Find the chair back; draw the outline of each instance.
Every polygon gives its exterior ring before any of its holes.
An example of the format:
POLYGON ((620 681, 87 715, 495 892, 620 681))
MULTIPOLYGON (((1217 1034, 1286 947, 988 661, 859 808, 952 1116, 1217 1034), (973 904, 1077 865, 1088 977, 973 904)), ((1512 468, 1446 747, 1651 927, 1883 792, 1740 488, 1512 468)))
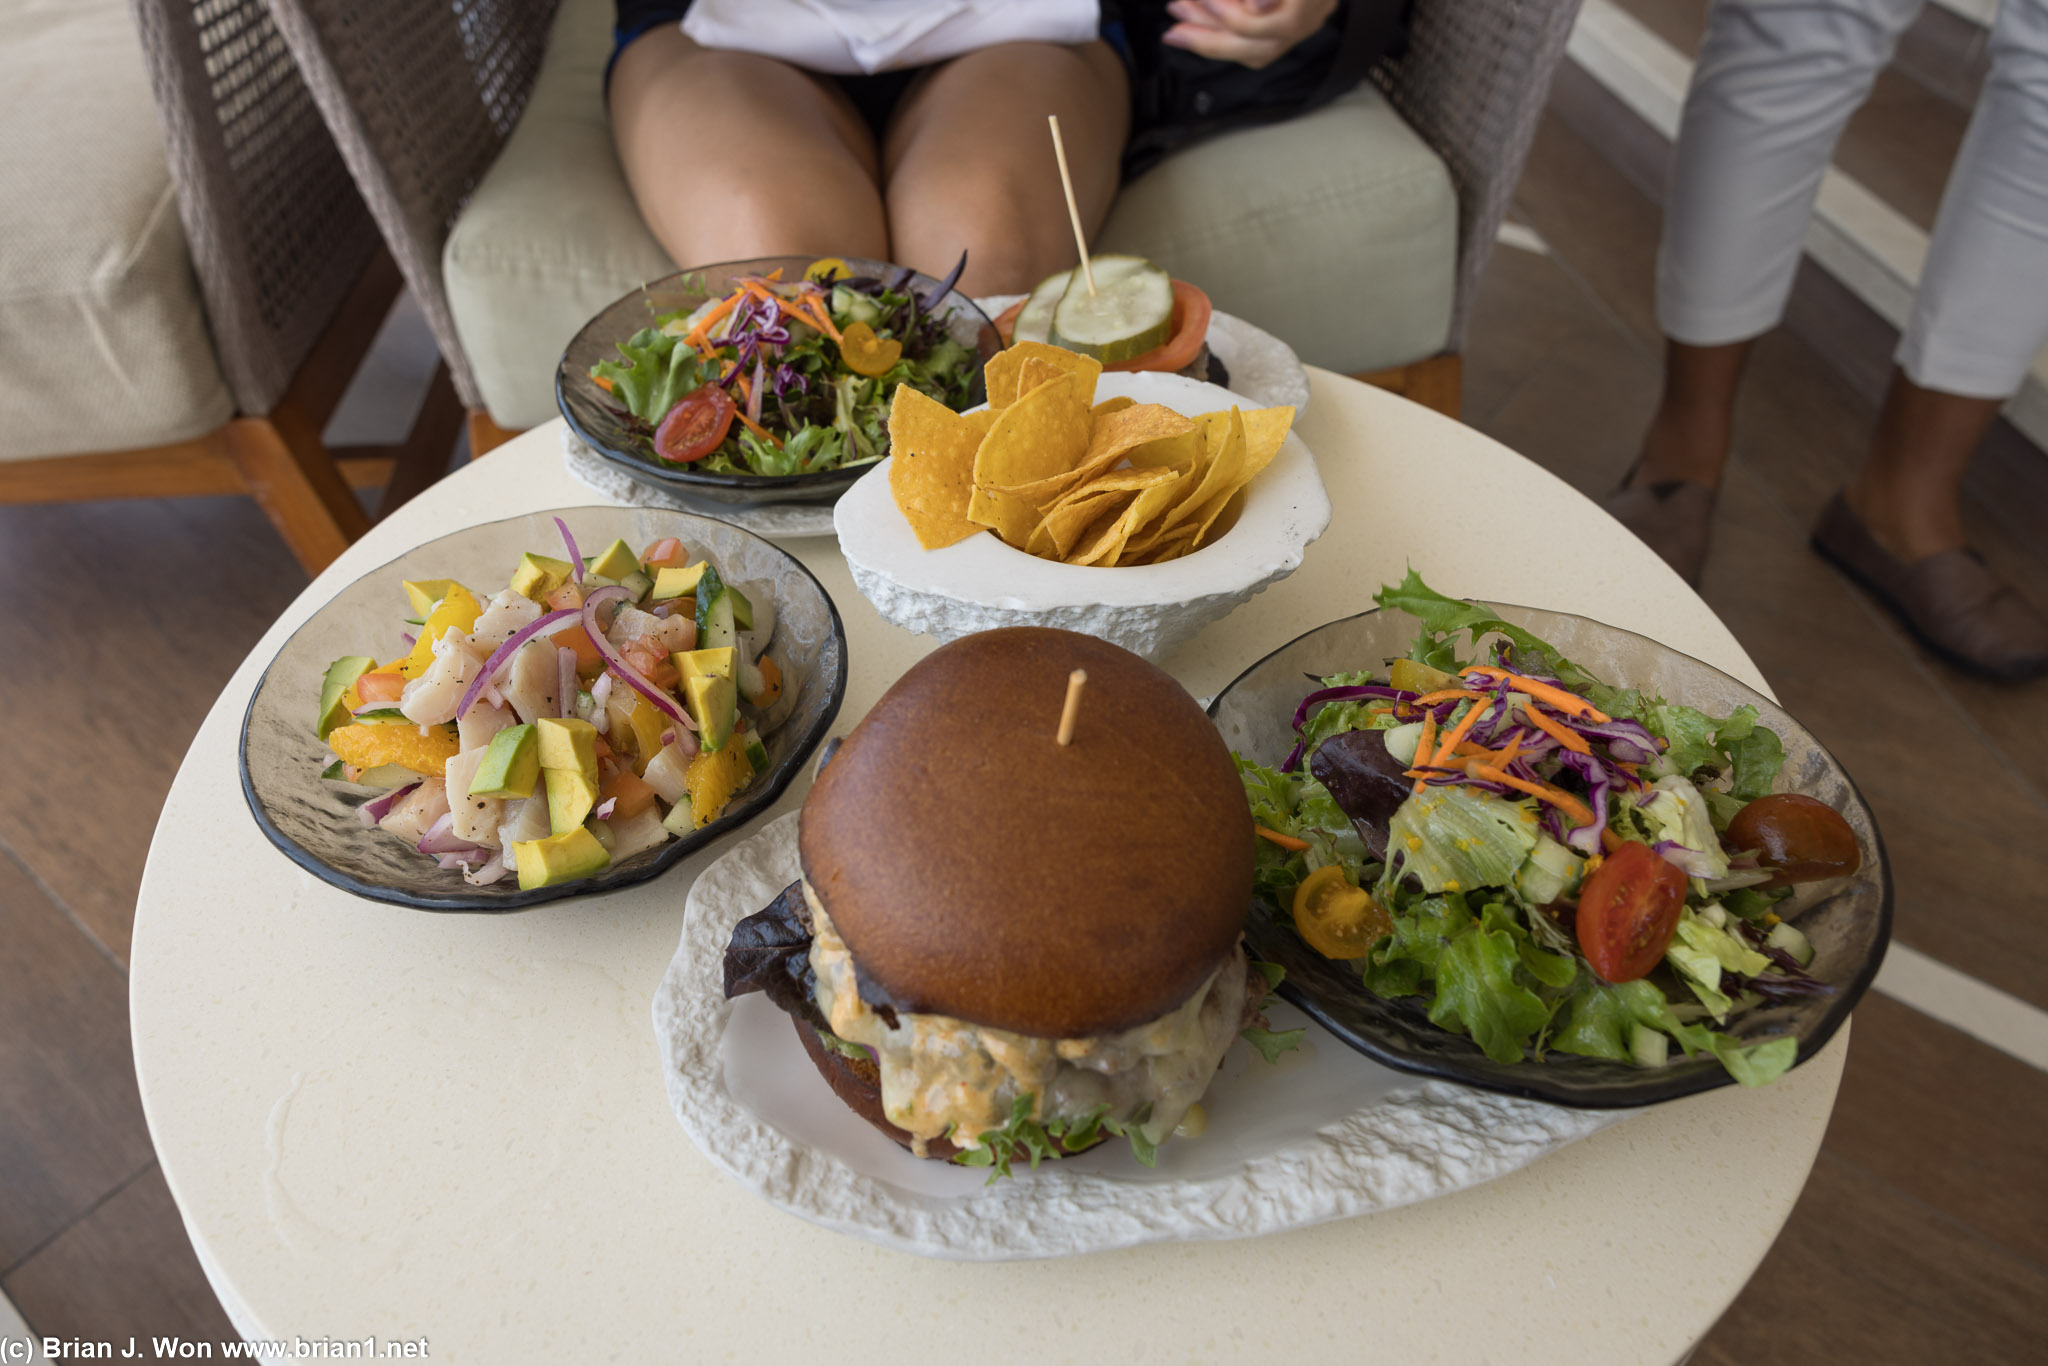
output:
POLYGON ((223 374, 242 414, 269 414, 378 248, 377 229, 263 0, 132 0, 167 144, 172 181, 223 374))
POLYGON ((516 124, 533 85, 557 0, 267 0, 268 8, 299 66, 412 292, 419 301, 465 405, 482 406, 476 381, 456 334, 442 279, 441 253, 454 218, 516 124))
POLYGON ((1447 350, 1462 351, 1479 280, 1522 169, 1581 0, 1414 0, 1405 55, 1376 69, 1373 78, 1399 113, 1446 162, 1459 202, 1458 281, 1447 350))

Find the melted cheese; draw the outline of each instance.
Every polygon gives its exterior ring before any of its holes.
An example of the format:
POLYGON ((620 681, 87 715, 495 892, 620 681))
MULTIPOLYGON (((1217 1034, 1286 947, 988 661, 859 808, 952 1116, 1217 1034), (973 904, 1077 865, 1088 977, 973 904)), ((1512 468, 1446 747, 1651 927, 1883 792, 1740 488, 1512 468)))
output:
POLYGON ((1107 1118, 1127 1122, 1150 1104, 1143 1131, 1156 1143, 1172 1132, 1206 1089, 1237 1032, 1245 1003, 1247 965, 1240 945, 1187 1001, 1156 1021, 1120 1033, 1056 1040, 1029 1036, 934 1014, 898 1013, 893 1029, 860 998, 850 954, 810 887, 805 885, 814 931, 810 960, 817 976, 816 1001, 835 1035, 875 1050, 886 1118, 910 1134, 920 1156, 928 1142, 948 1134, 962 1148, 978 1147, 980 1133, 1004 1125, 1018 1096, 1033 1096, 1039 1121, 1082 1118, 1098 1105, 1107 1105, 1107 1118))

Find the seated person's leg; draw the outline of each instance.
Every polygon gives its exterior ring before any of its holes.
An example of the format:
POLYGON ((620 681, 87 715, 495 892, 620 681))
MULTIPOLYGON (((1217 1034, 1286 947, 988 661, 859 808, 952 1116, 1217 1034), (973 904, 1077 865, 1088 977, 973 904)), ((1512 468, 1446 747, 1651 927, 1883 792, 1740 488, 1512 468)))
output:
POLYGON ((637 203, 652 231, 679 266, 774 254, 859 255, 890 259, 873 138, 838 87, 771 58, 699 47, 672 24, 635 38, 618 56, 608 91, 614 138, 637 203))
POLYGON ((909 90, 886 132, 883 155, 889 225, 897 262, 943 278, 964 248, 970 255, 961 285, 968 293, 1020 292, 1077 260, 1046 115, 1058 114, 1083 225, 1091 235, 1099 227, 1117 190, 1119 161, 1128 129, 1128 84, 1122 62, 1100 41, 1075 47, 1027 43, 1005 44, 969 53, 937 68, 909 90))

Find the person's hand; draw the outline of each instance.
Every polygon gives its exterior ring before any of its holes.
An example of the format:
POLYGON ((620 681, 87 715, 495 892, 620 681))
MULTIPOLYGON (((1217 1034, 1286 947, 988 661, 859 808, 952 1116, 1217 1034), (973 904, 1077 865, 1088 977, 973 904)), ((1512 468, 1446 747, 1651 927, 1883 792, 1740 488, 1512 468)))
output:
POLYGON ((1321 27, 1337 7, 1338 0, 1173 0, 1165 7, 1177 23, 1162 35, 1162 42, 1217 60, 1234 62, 1256 69, 1270 64, 1321 27))

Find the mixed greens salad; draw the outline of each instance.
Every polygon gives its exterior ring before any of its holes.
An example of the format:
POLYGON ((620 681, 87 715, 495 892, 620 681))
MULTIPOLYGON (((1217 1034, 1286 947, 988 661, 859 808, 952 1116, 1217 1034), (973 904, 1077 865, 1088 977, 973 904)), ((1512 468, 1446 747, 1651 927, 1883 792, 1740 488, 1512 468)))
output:
POLYGON ((887 454, 888 403, 899 385, 907 384, 955 410, 966 406, 979 367, 976 350, 953 337, 939 308, 965 265, 965 255, 949 277, 924 297, 917 293, 908 268, 890 280, 854 275, 843 261, 829 257, 812 264, 801 281, 781 281, 779 272, 737 278, 730 292, 687 313, 667 314, 616 347, 624 359, 599 361, 589 373, 620 404, 631 425, 648 436, 657 462, 725 474, 787 476, 867 464, 887 454))
POLYGON ((1276 770, 1236 756, 1261 836, 1255 884, 1323 956, 1357 961, 1365 989, 1385 998, 1422 997, 1434 1024, 1465 1035, 1501 1064, 1559 1052, 1660 1067, 1674 1042, 1687 1057, 1710 1053, 1743 1085, 1767 1084, 1797 1060, 1794 1037, 1737 1038, 1729 1026, 1758 1005, 1833 991, 1807 973, 1811 946, 1773 910, 1795 883, 1853 873, 1860 859, 1854 832, 1834 809, 1805 795, 1770 792, 1785 756, 1781 742, 1747 704, 1722 717, 1603 682, 1485 606, 1436 594, 1413 572, 1375 600, 1419 617, 1423 629, 1408 654, 1377 679, 1369 671, 1329 676, 1302 701, 1294 719, 1299 744, 1276 770), (1461 658, 1458 638, 1466 633, 1484 658, 1461 658))

